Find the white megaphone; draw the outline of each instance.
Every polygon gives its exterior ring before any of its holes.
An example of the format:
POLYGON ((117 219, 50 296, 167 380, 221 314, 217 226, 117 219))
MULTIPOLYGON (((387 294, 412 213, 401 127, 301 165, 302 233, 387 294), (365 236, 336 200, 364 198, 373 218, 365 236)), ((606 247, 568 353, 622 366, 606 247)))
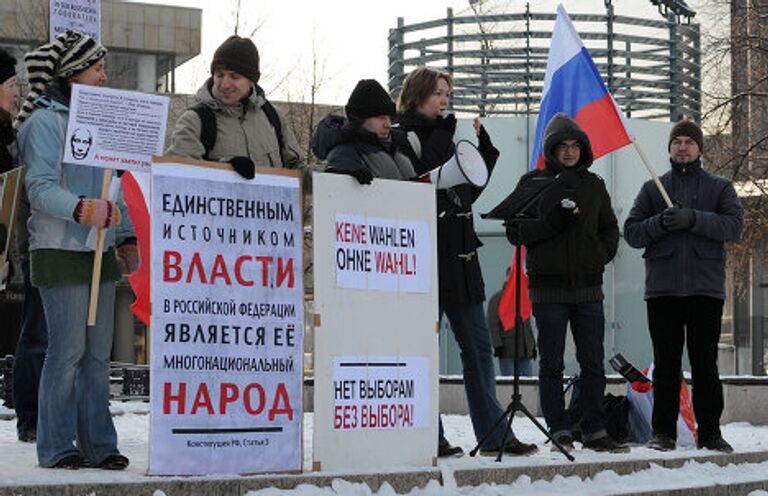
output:
POLYGON ((461 140, 456 144, 454 156, 441 166, 418 177, 419 181, 435 184, 437 189, 446 189, 460 184, 469 183, 476 187, 481 188, 485 187, 489 178, 487 167, 480 153, 472 142, 465 140, 461 140))

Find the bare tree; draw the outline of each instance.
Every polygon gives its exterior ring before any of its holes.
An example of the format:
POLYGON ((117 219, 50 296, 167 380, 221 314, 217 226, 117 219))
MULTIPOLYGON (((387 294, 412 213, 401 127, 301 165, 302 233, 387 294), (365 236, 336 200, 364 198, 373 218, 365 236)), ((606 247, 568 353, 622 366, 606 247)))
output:
MULTIPOLYGON (((756 256, 768 263, 768 202, 768 122, 765 117, 768 113, 768 3, 758 0, 708 0, 702 7, 703 13, 711 15, 714 25, 704 33, 702 73, 706 82, 703 97, 704 110, 702 120, 707 134, 711 136, 707 144, 706 157, 711 170, 734 179, 745 209, 745 228, 742 240, 729 246, 729 264, 740 274, 747 274, 756 256)), ((737 289, 744 290, 750 278, 736 277, 737 289)))
POLYGON ((261 15, 257 16, 249 16, 256 20, 250 25, 244 21, 241 25, 242 4, 242 0, 233 0, 235 4, 232 13, 233 32, 235 35, 239 35, 246 38, 252 38, 260 28, 262 28, 266 21, 266 17, 261 15))

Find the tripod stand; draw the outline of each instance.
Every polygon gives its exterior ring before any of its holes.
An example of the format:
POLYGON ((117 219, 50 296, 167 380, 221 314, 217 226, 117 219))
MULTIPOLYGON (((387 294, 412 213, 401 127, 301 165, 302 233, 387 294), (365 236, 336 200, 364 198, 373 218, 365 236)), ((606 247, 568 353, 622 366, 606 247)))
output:
POLYGON ((521 412, 549 439, 568 460, 575 461, 574 457, 555 439, 551 435, 531 413, 522 402, 520 390, 520 365, 521 335, 523 327, 523 322, 520 310, 521 296, 521 276, 522 266, 521 243, 515 246, 515 263, 516 267, 515 280, 515 326, 513 330, 515 340, 513 394, 510 402, 503 413, 490 429, 470 452, 470 456, 474 457, 483 444, 495 431, 502 422, 507 421, 496 461, 501 462, 508 435, 511 430, 512 421, 516 412, 521 412))

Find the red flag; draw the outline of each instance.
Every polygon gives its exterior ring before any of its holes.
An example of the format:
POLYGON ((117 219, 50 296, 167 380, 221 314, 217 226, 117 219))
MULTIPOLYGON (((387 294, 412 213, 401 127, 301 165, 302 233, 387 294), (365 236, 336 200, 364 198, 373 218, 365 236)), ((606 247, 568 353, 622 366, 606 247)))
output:
POLYGON ((128 207, 128 213, 134 227, 134 231, 138 241, 140 256, 140 265, 136 272, 129 276, 129 281, 136 297, 136 301, 131 307, 132 311, 145 325, 149 326, 151 309, 150 302, 150 219, 148 206, 149 202, 149 189, 150 175, 146 173, 137 173, 125 172, 121 177, 124 199, 128 207))
MULTIPOLYGON (((505 286, 504 291, 500 300, 498 310, 499 319, 502 323, 504 330, 508 331, 514 328, 515 322, 516 287, 515 282, 517 267, 515 253, 513 253, 510 275, 505 286)), ((525 270, 525 248, 521 246, 522 251, 521 258, 523 260, 520 283, 521 293, 521 308, 520 313, 523 321, 530 320, 532 312, 532 306, 528 294, 528 277, 525 270)))

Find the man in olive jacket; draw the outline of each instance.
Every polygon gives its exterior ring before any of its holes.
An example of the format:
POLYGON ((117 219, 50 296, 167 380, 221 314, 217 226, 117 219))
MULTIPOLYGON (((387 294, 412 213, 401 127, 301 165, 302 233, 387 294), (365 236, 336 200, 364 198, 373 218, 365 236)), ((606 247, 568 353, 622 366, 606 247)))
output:
POLYGON ((565 408, 563 388, 563 359, 567 326, 570 322, 580 368, 581 386, 578 404, 582 414, 581 437, 584 447, 596 451, 627 452, 628 448, 612 440, 606 432, 602 405, 605 386, 604 361, 604 324, 602 278, 605 265, 612 260, 617 250, 619 231, 609 196, 602 179, 588 170, 594 160, 588 136, 574 120, 561 113, 554 116, 547 126, 543 145, 545 168, 523 175, 517 189, 529 187, 529 181, 551 179, 551 184, 537 197, 534 218, 507 220, 507 237, 515 245, 524 244, 527 249, 526 264, 529 281, 529 294, 538 330, 539 360, 539 387, 541 406, 551 435, 566 449, 573 450, 573 432, 565 408))
POLYGON ((257 85, 260 75, 258 51, 251 40, 234 35, 225 40, 216 50, 211 65, 211 76, 197 92, 195 98, 198 104, 183 113, 177 121, 172 137, 172 143, 165 154, 189 158, 228 162, 244 177, 249 179, 254 177, 254 166, 296 168, 303 159, 298 142, 282 115, 266 100, 263 90, 257 85), (212 143, 206 143, 206 137, 211 138, 212 143))
POLYGON ((649 328, 654 352, 654 405, 652 419, 654 437, 648 445, 655 449, 665 451, 674 449, 678 414, 683 345, 687 342, 693 382, 693 407, 698 426, 698 447, 730 452, 732 448, 721 436, 719 422, 724 404, 722 387, 717 366, 717 355, 725 290, 725 242, 738 240, 743 227, 743 210, 731 181, 714 175, 702 169, 703 132, 693 121, 682 120, 671 129, 668 145, 672 169, 659 179, 676 206, 668 209, 656 185, 651 181, 644 183, 624 225, 624 236, 629 246, 646 249, 643 255, 646 269, 645 292, 649 328))

